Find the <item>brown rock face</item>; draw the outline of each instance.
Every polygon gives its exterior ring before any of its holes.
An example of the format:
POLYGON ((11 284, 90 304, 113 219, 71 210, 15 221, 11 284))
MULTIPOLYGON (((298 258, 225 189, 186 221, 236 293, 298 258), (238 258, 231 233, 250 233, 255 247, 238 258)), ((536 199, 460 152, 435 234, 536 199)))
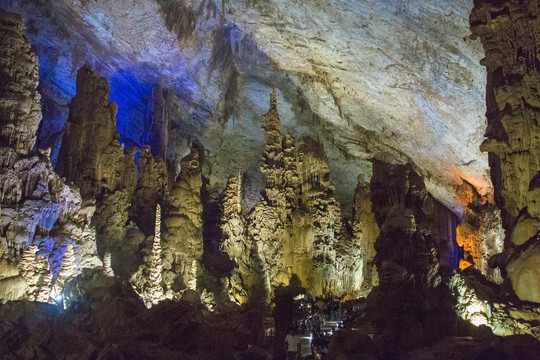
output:
POLYGON ((456 223, 455 216, 447 209, 438 205, 427 191, 422 179, 414 170, 411 165, 390 165, 375 161, 373 167, 373 176, 370 183, 373 208, 380 232, 375 244, 376 255, 375 260, 379 276, 380 285, 370 296, 376 298, 373 310, 374 318, 378 327, 376 340, 382 343, 392 342, 393 350, 411 347, 433 340, 450 332, 454 314, 449 302, 449 293, 444 285, 440 269, 450 266, 451 253, 455 253, 452 233, 456 223))
POLYGON ((465 180, 456 192, 457 199, 464 205, 464 209, 462 221, 456 230, 456 238, 458 245, 463 247, 464 251, 464 259, 460 260, 460 269, 464 269, 474 264, 490 280, 499 283, 503 282, 499 269, 493 269, 489 264, 489 259, 496 254, 502 252, 504 239, 504 231, 501 225, 500 211, 485 197, 480 196, 474 187, 465 180))
MULTIPOLYGON (((506 251, 511 254, 513 245, 529 247, 539 247, 536 235, 540 229, 540 219, 538 211, 538 194, 536 178, 540 170, 540 132, 538 121, 540 110, 540 64, 537 57, 537 45, 540 40, 538 10, 537 2, 525 1, 497 1, 477 0, 470 17, 471 32, 482 40, 486 56, 482 63, 488 70, 487 101, 487 111, 488 125, 486 132, 486 138, 480 149, 489 152, 492 179, 495 186, 496 201, 502 211, 503 224, 507 232, 506 251)), ((540 302, 540 285, 538 274, 528 266, 522 266, 519 262, 524 261, 531 265, 539 262, 538 251, 530 250, 526 258, 519 256, 511 256, 511 262, 507 268, 509 277, 518 296, 522 299, 540 302)))

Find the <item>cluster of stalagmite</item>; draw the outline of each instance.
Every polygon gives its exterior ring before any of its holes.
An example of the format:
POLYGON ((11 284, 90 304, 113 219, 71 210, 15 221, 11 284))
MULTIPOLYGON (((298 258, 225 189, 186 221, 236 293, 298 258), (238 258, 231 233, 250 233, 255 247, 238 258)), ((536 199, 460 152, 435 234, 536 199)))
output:
MULTIPOLYGON (((115 127, 117 106, 114 102, 109 102, 109 87, 106 79, 98 76, 89 67, 82 67, 77 73, 77 93, 70 104, 70 110, 63 141, 60 149, 57 166, 59 173, 80 188, 84 199, 95 204, 96 210, 91 220, 96 229, 100 254, 107 257, 105 272, 109 275, 115 274, 124 279, 130 279, 137 290, 143 292, 155 285, 160 287, 160 291, 151 291, 152 296, 142 296, 151 304, 158 300, 155 294, 165 292, 168 298, 179 297, 181 289, 197 287, 197 278, 200 274, 200 260, 202 256, 202 212, 201 191, 203 184, 201 169, 204 158, 204 150, 198 142, 194 142, 191 154, 182 159, 180 173, 170 189, 168 180, 175 177, 168 174, 163 156, 166 143, 166 132, 157 135, 157 157, 152 156, 153 151, 150 146, 142 147, 136 164, 134 159, 136 148, 124 149, 118 141, 120 136, 115 127), (156 240, 151 241, 151 235, 155 230, 153 219, 147 215, 159 204, 163 205, 163 217, 165 226, 163 250, 159 252, 161 270, 159 284, 152 270, 156 259, 156 240), (140 253, 141 248, 154 260, 141 263, 140 253)), ((160 109, 161 102, 152 98, 153 104, 151 120, 159 123, 152 125, 155 133, 166 119, 165 109, 160 109)), ((159 87, 155 88, 156 95, 159 99, 159 87)))
POLYGON ((84 66, 77 72, 77 82, 76 95, 69 104, 69 114, 66 124, 56 167, 59 174, 79 187, 84 200, 95 201, 96 211, 91 223, 96 226, 98 237, 98 244, 101 254, 108 252, 115 254, 125 235, 125 228, 128 218, 128 211, 137 182, 137 167, 133 158, 134 150, 124 149, 118 141, 119 135, 116 129, 116 119, 117 105, 113 102, 109 102, 109 86, 106 79, 98 76, 89 67, 84 66))
POLYGON ((356 296, 361 295, 364 269, 364 258, 371 264, 373 256, 372 246, 378 226, 363 214, 356 217, 356 233, 341 231, 341 213, 339 204, 334 198, 334 187, 330 180, 328 163, 323 145, 313 138, 305 137, 297 141, 290 133, 283 137, 277 107, 275 88, 270 96, 270 108, 264 119, 262 127, 266 142, 261 170, 267 180, 261 199, 246 216, 241 205, 241 174, 230 177, 222 196, 223 211, 222 220, 222 248, 236 264, 228 280, 229 295, 234 301, 244 302, 258 291, 270 295, 277 286, 288 283, 292 275, 296 275, 308 292, 318 296, 356 296))
POLYGON ((470 17, 471 30, 474 36, 479 37, 483 44, 486 56, 482 61, 488 72, 488 80, 486 92, 488 126, 485 134, 487 138, 481 146, 481 150, 489 152, 491 175, 495 189, 495 199, 502 211, 503 225, 507 233, 504 252, 492 260, 492 265, 502 267, 507 274, 517 295, 523 300, 540 302, 540 243, 539 239, 540 223, 540 132, 538 121, 540 110, 540 65, 537 54, 537 48, 540 41, 538 9, 537 3, 533 1, 493 1, 481 0, 476 2, 470 17))
POLYGON ((79 271, 84 267, 95 267, 101 264, 97 257, 94 231, 89 223, 96 207, 90 202, 83 202, 78 191, 66 185, 54 171, 49 160, 49 150, 34 151, 35 135, 41 116, 39 96, 36 90, 38 83, 38 60, 30 50, 30 45, 24 36, 24 21, 20 16, 3 12, 0 15, 0 56, 2 81, 0 85, 0 120, 2 127, 2 140, 0 146, 0 199, 2 210, 0 217, 3 247, 0 270, 0 291, 3 299, 16 299, 26 293, 29 299, 48 302, 51 283, 60 270, 62 254, 66 248, 71 245, 79 266, 73 271, 79 271), (40 256, 34 257, 39 248, 40 256))

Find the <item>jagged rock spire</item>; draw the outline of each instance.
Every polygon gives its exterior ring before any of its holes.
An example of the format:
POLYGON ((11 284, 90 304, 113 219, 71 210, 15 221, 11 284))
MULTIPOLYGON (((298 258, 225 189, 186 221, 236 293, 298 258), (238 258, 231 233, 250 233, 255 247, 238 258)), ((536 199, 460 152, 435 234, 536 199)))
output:
POLYGON ((154 305, 158 303, 160 297, 163 292, 161 285, 162 275, 161 248, 161 209, 159 204, 156 204, 155 232, 152 250, 152 255, 150 273, 151 288, 150 293, 150 299, 152 304, 154 305))
POLYGON ((270 95, 270 111, 275 110, 277 111, 277 92, 275 84, 274 83, 272 92, 270 95))

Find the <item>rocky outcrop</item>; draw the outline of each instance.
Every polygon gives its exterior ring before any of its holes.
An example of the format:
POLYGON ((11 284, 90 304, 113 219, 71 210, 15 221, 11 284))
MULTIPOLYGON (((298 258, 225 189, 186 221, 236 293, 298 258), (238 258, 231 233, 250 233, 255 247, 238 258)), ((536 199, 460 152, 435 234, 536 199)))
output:
MULTIPOLYGON (((245 217, 242 209, 241 188, 241 176, 230 178, 222 197, 223 211, 222 223, 223 239, 221 247, 236 264, 228 280, 229 296, 236 301, 243 302, 256 290, 272 294, 274 289, 283 284, 288 284, 291 277, 296 276, 309 293, 319 296, 359 296, 362 283, 362 251, 360 241, 352 238, 351 232, 341 235, 341 213, 339 204, 334 198, 334 187, 330 181, 328 161, 322 142, 306 136, 297 142, 289 133, 284 138, 281 132, 281 123, 277 109, 276 88, 270 94, 270 110, 265 114, 262 128, 265 135, 266 143, 261 170, 266 180, 261 199, 245 217)), ((365 243, 375 242, 366 238, 373 236, 370 226, 366 225, 370 230, 366 230, 365 243)))
POLYGON ((2 81, 0 85, 0 122, 2 129, 0 135, 3 147, 11 149, 2 155, 7 162, 13 155, 6 154, 12 151, 21 155, 27 155, 32 149, 36 140, 35 135, 42 117, 40 105, 40 96, 36 90, 39 77, 39 73, 37 57, 30 49, 30 44, 26 39, 24 35, 25 26, 21 16, 0 10, 0 35, 2 42, 0 49, 0 77, 2 81))
POLYGON ((495 188, 495 199, 502 212, 503 225, 507 232, 504 255, 498 258, 497 265, 507 268, 509 278, 517 295, 522 299, 540 302, 540 280, 529 266, 540 263, 539 251, 523 251, 522 246, 533 248, 538 247, 538 234, 540 230, 540 217, 538 211, 538 176, 540 169, 540 131, 537 119, 540 111, 540 73, 537 55, 537 46, 540 36, 537 30, 539 26, 538 9, 534 2, 518 1, 494 1, 482 0, 476 1, 470 17, 471 32, 482 41, 486 57, 481 61, 488 71, 488 82, 486 92, 488 125, 481 150, 489 152, 491 175, 495 188))
POLYGON ((448 285, 453 295, 457 300, 454 306, 456 313, 463 319, 477 326, 484 325, 489 326, 495 335, 505 336, 519 334, 528 334, 540 339, 540 330, 537 325, 540 320, 540 308, 534 304, 517 301, 504 297, 499 287, 487 281, 485 277, 477 272, 479 270, 472 270, 470 268, 460 274, 455 274, 448 280, 448 285))
POLYGON ((372 306, 371 312, 377 328, 374 340, 380 345, 384 343, 388 346, 387 354, 427 343, 450 333, 455 323, 451 297, 443 282, 443 275, 449 270, 448 249, 454 248, 452 227, 456 221, 455 216, 446 208, 437 206, 434 200, 428 192, 421 177, 415 172, 411 164, 403 165, 390 165, 374 160, 373 175, 370 185, 373 210, 380 232, 375 244, 376 256, 374 258, 379 276, 379 287, 373 290, 370 295, 372 306), (441 219, 447 222, 446 226, 439 226, 441 219))
POLYGON ((195 290, 197 286, 197 281, 201 268, 200 262, 203 252, 203 229, 202 218, 203 208, 201 194, 203 183, 202 167, 204 160, 204 149, 198 141, 194 141, 189 155, 182 159, 180 172, 171 190, 170 197, 170 209, 164 221, 166 230, 164 235, 163 250, 165 259, 163 264, 164 274, 164 281, 168 287, 178 288, 180 283, 183 288, 195 290))
POLYGON ((24 36, 24 22, 20 16, 3 12, 0 15, 0 48, 2 63, 0 93, 0 107, 3 137, 0 146, 0 198, 2 210, 0 215, 3 249, 0 260, 6 267, 1 292, 9 298, 14 299, 26 292, 27 298, 39 301, 49 301, 50 287, 61 268, 62 256, 66 248, 72 246, 76 265, 73 271, 78 274, 84 267, 93 267, 102 265, 96 253, 95 232, 89 223, 96 207, 91 202, 83 202, 79 193, 74 187, 67 186, 53 170, 50 162, 48 150, 32 151, 35 140, 35 134, 41 116, 39 96, 36 90, 38 83, 38 62, 24 36), (21 269, 10 273, 7 269, 21 269))
POLYGON ((59 154, 56 169, 59 174, 79 186, 83 199, 94 198, 99 198, 106 193, 111 193, 124 188, 133 189, 137 180, 133 176, 136 171, 135 163, 131 159, 125 162, 124 157, 129 159, 129 155, 118 141, 119 135, 116 129, 116 120, 115 116, 118 108, 115 102, 109 102, 110 89, 107 80, 95 74, 88 66, 84 66, 77 72, 77 84, 76 95, 69 104, 69 113, 59 154))
POLYGON ((456 196, 460 202, 464 205, 462 220, 456 230, 456 239, 459 246, 463 247, 464 253, 463 259, 460 260, 460 269, 464 269, 474 264, 489 280, 498 283, 502 283, 502 277, 498 268, 494 269, 489 265, 489 261, 492 256, 503 251, 504 237, 505 236, 500 215, 500 211, 484 196, 480 196, 476 190, 471 184, 464 180, 462 185, 456 190, 456 196))

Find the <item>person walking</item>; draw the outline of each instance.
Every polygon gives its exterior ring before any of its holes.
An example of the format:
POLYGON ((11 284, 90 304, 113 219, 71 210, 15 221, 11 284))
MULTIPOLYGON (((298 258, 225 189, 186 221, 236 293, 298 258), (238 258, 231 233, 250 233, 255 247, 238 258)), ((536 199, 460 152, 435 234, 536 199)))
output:
POLYGON ((287 355, 286 359, 289 360, 299 360, 298 354, 300 353, 299 349, 301 349, 300 339, 298 335, 296 333, 295 329, 291 327, 288 334, 287 335, 285 341, 287 348, 287 355))

